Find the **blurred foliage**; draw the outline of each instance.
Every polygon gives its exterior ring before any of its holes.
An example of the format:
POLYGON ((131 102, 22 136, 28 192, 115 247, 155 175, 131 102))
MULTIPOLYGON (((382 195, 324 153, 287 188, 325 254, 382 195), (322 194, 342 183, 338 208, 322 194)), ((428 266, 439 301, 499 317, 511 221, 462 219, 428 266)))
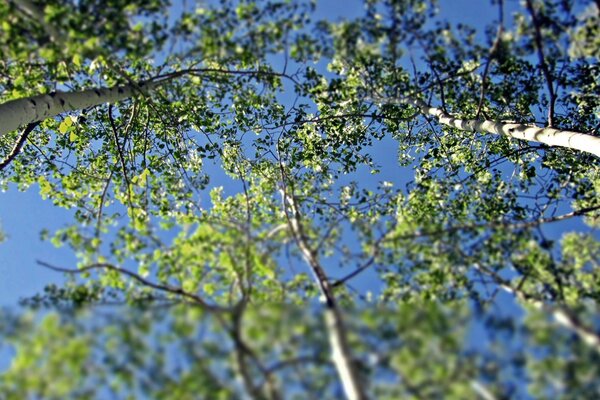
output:
MULTIPOLYGON (((42 398, 46 399, 77 398, 224 398, 244 398, 248 396, 291 398, 339 398, 341 389, 329 354, 326 329, 320 315, 313 307, 276 305, 249 306, 237 317, 207 313, 198 308, 166 302, 140 307, 114 305, 103 307, 3 314, 0 330, 4 351, 15 351, 11 366, 0 378, 0 389, 6 399, 42 398), (237 333, 234 328, 236 318, 242 319, 237 333)), ((481 397, 522 398, 528 394, 537 398, 593 398, 599 391, 598 353, 581 344, 566 330, 557 329, 545 314, 533 311, 523 321, 491 309, 475 311, 465 302, 443 306, 439 303, 425 302, 419 305, 348 307, 346 317, 361 374, 368 383, 368 392, 373 398, 390 399, 450 398, 457 399, 481 397)))
MULTIPOLYGON (((598 398, 600 251, 596 230, 600 222, 600 163, 590 154, 501 136, 448 128, 413 106, 415 98, 459 118, 546 125, 598 135, 600 112, 597 3, 569 0, 532 0, 520 8, 493 0, 488 8, 499 16, 485 29, 451 21, 444 14, 445 3, 432 0, 364 0, 364 14, 350 20, 315 20, 315 2, 227 0, 204 2, 57 0, 0 3, 0 102, 46 93, 125 85, 137 90, 131 98, 46 119, 28 137, 17 157, 0 171, 0 186, 37 187, 41 197, 74 212, 74 219, 56 232, 43 231, 41 237, 78 255, 78 269, 47 266, 67 273, 67 281, 23 302, 62 311, 3 317, 1 330, 16 352, 0 381, 0 392, 8 398, 338 398, 342 396, 318 299, 326 282, 343 312, 356 365, 369 395, 376 398, 598 398), (138 90, 143 82, 161 81, 152 91, 138 90), (120 310, 97 314, 104 306, 120 310), (546 228, 553 223, 560 236, 546 228)), ((17 131, 0 137, 0 155, 9 157, 22 133, 17 131)))

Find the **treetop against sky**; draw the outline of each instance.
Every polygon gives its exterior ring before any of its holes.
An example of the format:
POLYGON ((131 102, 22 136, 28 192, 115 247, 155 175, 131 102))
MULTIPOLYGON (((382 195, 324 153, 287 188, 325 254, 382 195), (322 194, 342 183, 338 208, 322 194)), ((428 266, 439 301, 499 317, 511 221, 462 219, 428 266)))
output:
MULTIPOLYGON (((49 271, 65 278, 22 302, 27 306, 51 308, 43 319, 8 311, 0 330, 14 351, 0 380, 0 391, 11 398, 124 397, 284 398, 319 393, 328 398, 506 398, 590 398, 598 396, 599 293, 600 137, 600 6, 597 1, 543 0, 472 2, 401 0, 366 0, 330 15, 342 2, 260 1, 169 2, 161 0, 109 1, 0 1, 0 180, 5 190, 32 188, 26 195, 58 218, 40 233, 43 240, 62 249, 25 260, 6 257, 25 276, 42 284, 49 271), (115 306, 127 312, 96 314, 105 306, 115 306)), ((20 198, 5 192, 1 215, 8 239, 0 249, 28 249, 39 233, 17 231, 30 216, 10 215, 20 198)))

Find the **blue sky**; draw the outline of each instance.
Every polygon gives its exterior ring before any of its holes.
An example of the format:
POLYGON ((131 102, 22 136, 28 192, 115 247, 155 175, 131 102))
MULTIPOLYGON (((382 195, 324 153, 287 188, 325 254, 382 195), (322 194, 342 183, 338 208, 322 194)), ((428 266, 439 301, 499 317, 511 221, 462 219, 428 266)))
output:
MULTIPOLYGON (((41 200, 37 192, 37 187, 33 187, 25 192, 18 192, 13 185, 8 192, 0 193, 0 221, 2 228, 8 236, 8 240, 0 245, 0 305, 15 304, 20 298, 30 296, 42 290, 47 283, 59 283, 64 280, 61 275, 38 266, 35 261, 39 259, 63 266, 73 266, 75 259, 68 249, 56 249, 49 243, 40 241, 39 233, 44 227, 52 231, 64 225, 69 221, 71 214, 68 210, 53 207, 50 200, 41 200)), ((451 21, 460 21, 481 29, 484 25, 497 20, 497 9, 489 5, 489 0, 442 0, 440 4, 441 14, 448 17, 451 21)), ((357 0, 319 0, 316 18, 333 20, 360 15, 362 8, 361 2, 357 0)), ((375 155, 383 166, 388 165, 394 168, 396 152, 384 152, 387 146, 377 146, 381 153, 375 155)), ((395 181, 399 171, 395 169, 389 170, 383 167, 382 174, 375 179, 395 181)), ((505 0, 506 17, 519 5, 517 1, 505 0)), ((555 224, 548 229, 558 235, 564 225, 555 224)), ((568 224, 573 228, 582 225, 571 220, 568 224)), ((227 184, 213 180, 212 185, 227 184)))
MULTIPOLYGON (((12 185, 8 191, 0 194, 0 225, 8 237, 7 241, 0 244, 0 306, 13 305, 21 298, 28 297, 40 292, 46 284, 65 282, 63 276, 37 265, 35 260, 40 260, 66 267, 73 267, 76 261, 69 249, 53 247, 49 242, 41 242, 39 232, 45 228, 54 231, 69 223, 72 215, 70 211, 54 207, 51 200, 42 200, 38 194, 37 185, 24 192, 20 192, 12 185)), ((440 0, 441 14, 453 22, 459 21, 477 28, 481 33, 485 25, 492 23, 497 19, 497 8, 490 6, 490 0, 440 0)), ((404 182, 413 176, 400 176, 408 171, 399 169, 396 162, 396 153, 390 146, 396 146, 390 138, 376 144, 373 149, 374 157, 382 166, 380 175, 374 176, 364 172, 359 179, 385 180, 395 182, 404 182)), ((362 9, 361 0, 318 0, 316 19, 326 19, 333 20, 360 15, 362 9)), ((556 239, 566 230, 589 230, 576 218, 561 223, 551 224, 543 228, 549 237, 556 239)), ((226 185, 229 195, 237 185, 224 175, 211 172, 211 186, 226 185)), ((482 340, 485 336, 482 326, 475 325, 471 333, 471 344, 483 346, 482 340)), ((361 287, 376 286, 377 278, 372 270, 361 276, 361 287)), ((505 0, 505 14, 507 21, 512 11, 520 6, 518 0, 505 0)), ((497 300, 504 305, 515 305, 510 296, 506 295, 497 300)), ((504 312, 517 314, 515 307, 508 307, 504 312)), ((212 172, 217 168, 207 160, 208 167, 212 172)), ((0 352, 0 363, 7 360, 0 352)), ((337 275, 343 276, 342 271, 337 275)))
POLYGON ((19 298, 33 295, 41 290, 45 285, 53 282, 58 283, 63 281, 62 276, 40 267, 36 265, 35 260, 60 260, 66 264, 74 262, 74 258, 68 249, 56 249, 49 243, 40 241, 39 233, 43 228, 54 229, 61 227, 68 221, 71 213, 66 210, 54 207, 50 200, 42 201, 37 192, 37 186, 25 192, 20 192, 13 185, 8 192, 0 193, 0 220, 2 224, 2 228, 8 237, 0 246, 0 305, 13 305, 19 298))
MULTIPOLYGON (((46 284, 64 282, 63 276, 37 265, 35 260, 42 260, 63 266, 72 266, 76 260, 72 253, 66 248, 57 249, 48 242, 41 242, 39 233, 43 229, 53 231, 67 224, 71 218, 72 213, 67 210, 53 206, 51 200, 42 200, 39 195, 37 185, 24 192, 18 191, 15 185, 10 185, 8 192, 0 192, 0 227, 7 236, 7 240, 0 244, 0 306, 14 305, 22 298, 32 296, 41 291, 46 284)), ((319 1, 317 13, 320 18, 335 19, 345 16, 350 17, 358 15, 362 8, 360 1, 354 0, 343 1, 331 0, 319 1)), ((228 182, 213 181, 214 185, 227 185, 228 182)))

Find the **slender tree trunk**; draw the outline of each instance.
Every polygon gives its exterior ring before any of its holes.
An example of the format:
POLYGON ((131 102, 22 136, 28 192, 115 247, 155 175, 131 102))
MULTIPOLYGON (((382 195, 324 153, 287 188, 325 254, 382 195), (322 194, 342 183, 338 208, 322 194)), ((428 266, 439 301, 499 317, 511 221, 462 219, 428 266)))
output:
POLYGON ((431 115, 437 118, 439 123, 465 131, 469 131, 473 132, 478 131, 509 136, 517 139, 542 143, 551 146, 555 146, 564 147, 590 153, 600 158, 600 137, 589 134, 551 128, 546 128, 516 123, 505 123, 488 120, 466 119, 458 119, 438 108, 429 106, 420 99, 410 97, 402 102, 418 107, 423 114, 431 115))
POLYGON ((302 246, 301 251, 305 260, 310 266, 314 274, 317 278, 325 304, 324 317, 327 332, 332 355, 332 360, 337 372, 348 400, 365 400, 368 398, 366 394, 354 361, 352 355, 352 351, 348 339, 347 331, 342 313, 334 296, 332 288, 328 281, 325 277, 324 272, 320 264, 315 258, 313 252, 302 246))
POLYGON ((353 400, 365 400, 367 397, 361 384, 361 380, 351 355, 350 347, 347 338, 345 325, 340 310, 338 306, 330 307, 328 304, 324 314, 326 327, 328 332, 333 361, 348 399, 353 400))
POLYGON ((348 339, 347 331, 341 310, 337 302, 331 285, 315 253, 309 246, 300 219, 300 214, 293 195, 289 195, 283 191, 284 204, 288 204, 292 215, 287 215, 290 229, 305 261, 311 269, 318 285, 325 304, 324 318, 332 355, 332 360, 340 379, 346 397, 350 400, 367 400, 367 396, 352 356, 352 351, 348 339))
POLYGON ((13 100, 0 104, 0 137, 7 133, 17 129, 21 126, 40 121, 58 115, 62 113, 95 106, 107 103, 114 103, 131 97, 136 94, 149 92, 169 81, 186 75, 221 74, 236 76, 271 76, 282 77, 293 80, 294 79, 284 73, 248 70, 231 70, 215 68, 192 68, 156 76, 151 80, 108 88, 96 88, 70 92, 55 92, 43 95, 39 95, 13 100))
POLYGON ((491 276, 500 286, 505 291, 512 294, 518 299, 524 303, 548 315, 551 315, 556 323, 574 332, 584 343, 600 353, 600 335, 593 329, 582 324, 574 313, 567 308, 559 305, 552 305, 528 296, 518 288, 513 287, 510 282, 506 280, 493 271, 476 264, 476 268, 482 272, 491 276))
POLYGON ((536 309, 552 316, 556 323, 574 332, 584 343, 600 353, 600 335, 591 328, 582 325, 575 315, 566 309, 559 306, 550 305, 538 300, 528 298, 525 294, 518 290, 507 284, 503 284, 502 288, 508 292, 513 294, 524 303, 532 306, 536 309))
POLYGON ((40 121, 67 112, 86 108, 108 103, 114 103, 131 97, 136 93, 149 91, 161 85, 165 80, 149 82, 143 82, 137 85, 126 85, 109 88, 99 88, 70 92, 54 92, 49 94, 39 95, 13 100, 0 104, 0 137, 7 133, 17 129, 21 126, 40 121))

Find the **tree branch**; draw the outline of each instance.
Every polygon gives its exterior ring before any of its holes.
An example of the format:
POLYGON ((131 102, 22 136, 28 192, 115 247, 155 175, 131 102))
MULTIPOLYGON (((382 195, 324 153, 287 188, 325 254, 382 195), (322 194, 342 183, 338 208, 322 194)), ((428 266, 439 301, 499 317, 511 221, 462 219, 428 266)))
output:
POLYGON ((99 204, 98 209, 96 216, 96 221, 95 236, 99 239, 101 228, 101 222, 104 204, 105 200, 114 172, 111 171, 102 191, 99 204))
POLYGON ((287 180, 283 165, 279 164, 282 177, 282 199, 284 212, 292 235, 298 246, 305 261, 311 269, 325 301, 325 310, 324 315, 326 328, 328 332, 333 361, 341 381, 345 394, 349 400, 365 400, 367 396, 354 362, 351 349, 348 342, 347 331, 341 311, 338 305, 331 285, 314 251, 310 247, 302 225, 300 212, 293 194, 288 192, 287 180))
POLYGON ((20 135, 18 140, 9 154, 0 164, 0 171, 5 169, 17 156, 20 152, 25 142, 28 138, 29 134, 41 123, 39 122, 33 122, 28 124, 24 130, 20 135))
POLYGON ((392 237, 388 239, 391 241, 403 239, 410 239, 448 234, 454 233, 460 231, 472 230, 482 228, 493 228, 516 229, 532 228, 544 224, 557 222, 567 220, 575 217, 584 216, 594 211, 600 210, 600 205, 577 210, 561 215, 537 219, 538 220, 512 222, 506 221, 494 221, 486 223, 459 225, 452 226, 442 229, 430 231, 418 231, 410 234, 392 237))
POLYGON ((544 76, 549 96, 548 127, 554 127, 554 113, 556 97, 553 85, 553 80, 544 55, 543 48, 542 33, 541 35, 540 23, 533 7, 532 0, 526 0, 526 6, 531 16, 535 33, 535 40, 540 67, 544 76))
POLYGON ((330 285, 334 288, 343 285, 363 272, 372 266, 381 250, 381 243, 391 241, 413 239, 454 233, 460 231, 477 229, 482 228, 496 228, 519 229, 535 227, 543 224, 557 222, 584 215, 600 209, 600 206, 596 206, 578 210, 557 216, 549 217, 531 221, 512 222, 505 222, 503 221, 478 224, 458 225, 442 229, 431 231, 419 231, 409 234, 388 238, 393 233, 392 229, 379 239, 375 245, 375 249, 372 255, 364 264, 345 276, 337 280, 330 285))
POLYGON ((228 330, 236 348, 236 359, 245 386, 248 392, 256 399, 268 398, 275 400, 280 400, 282 397, 278 390, 273 371, 262 364, 255 353, 246 343, 242 336, 241 328, 242 326, 243 306, 233 313, 233 327, 228 330), (263 376, 267 391, 263 392, 262 385, 255 384, 252 378, 250 371, 246 362, 246 357, 250 358, 258 368, 263 376))
MULTIPOLYGON (((117 129, 113 116, 112 111, 113 107, 111 103, 108 108, 108 117, 113 135, 113 138, 117 152, 120 162, 123 174, 123 178, 127 186, 127 192, 130 211, 133 207, 131 193, 132 188, 128 175, 126 164, 123 153, 118 140, 118 136, 117 129)), ((132 112, 132 119, 133 117, 133 110, 132 112)))
POLYGON ((180 287, 177 287, 166 284, 155 283, 132 271, 104 263, 97 263, 77 269, 73 269, 58 267, 42 261, 38 260, 37 263, 46 268, 59 272, 70 274, 79 274, 91 271, 96 269, 113 271, 131 278, 137 281, 143 285, 159 291, 168 293, 186 298, 199 305, 207 311, 223 313, 224 312, 231 312, 233 308, 209 304, 201 297, 195 294, 186 291, 180 287))
POLYGON ((374 249, 371 256, 363 265, 358 267, 354 271, 332 283, 332 287, 337 287, 342 285, 360 274, 371 267, 375 262, 377 258, 381 251, 381 245, 385 240, 393 231, 391 229, 379 238, 374 244, 374 249))
POLYGON ((245 76, 274 76, 286 78, 297 84, 299 83, 290 75, 276 72, 252 70, 230 70, 210 68, 194 68, 158 75, 150 79, 124 85, 118 85, 108 88, 94 88, 69 92, 56 92, 10 100, 0 104, 0 119, 3 123, 0 127, 0 136, 19 128, 20 126, 34 122, 38 122, 62 113, 96 106, 107 103, 112 104, 130 98, 137 94, 143 94, 154 90, 168 82, 186 75, 193 75, 197 76, 212 73, 245 76))
POLYGON ((414 97, 390 99, 376 98, 373 99, 381 103, 391 103, 408 104, 417 107, 423 115, 430 115, 435 117, 440 124, 455 128, 463 131, 474 132, 484 132, 506 136, 521 140, 543 143, 550 146, 558 146, 589 153, 594 155, 600 158, 600 138, 591 134, 557 129, 549 127, 544 128, 533 125, 529 125, 518 123, 508 123, 496 121, 476 119, 463 119, 457 118, 439 108, 430 106, 421 99, 414 97))
POLYGON ((556 323, 572 331, 585 343, 591 347, 600 354, 600 335, 595 331, 589 327, 584 325, 575 315, 571 310, 563 306, 552 305, 536 299, 521 290, 520 285, 515 287, 508 281, 503 278, 496 272, 480 265, 476 263, 475 268, 492 277, 497 284, 504 290, 514 295, 520 300, 536 309, 547 313, 552 316, 556 323))
POLYGON ((503 1, 504 0, 500 0, 498 4, 499 10, 499 19, 497 32, 493 43, 490 49, 488 54, 488 58, 483 71, 479 103, 476 114, 475 119, 479 119, 485 97, 486 83, 489 70, 491 63, 495 57, 500 45, 502 39, 502 35, 504 30, 503 1))

